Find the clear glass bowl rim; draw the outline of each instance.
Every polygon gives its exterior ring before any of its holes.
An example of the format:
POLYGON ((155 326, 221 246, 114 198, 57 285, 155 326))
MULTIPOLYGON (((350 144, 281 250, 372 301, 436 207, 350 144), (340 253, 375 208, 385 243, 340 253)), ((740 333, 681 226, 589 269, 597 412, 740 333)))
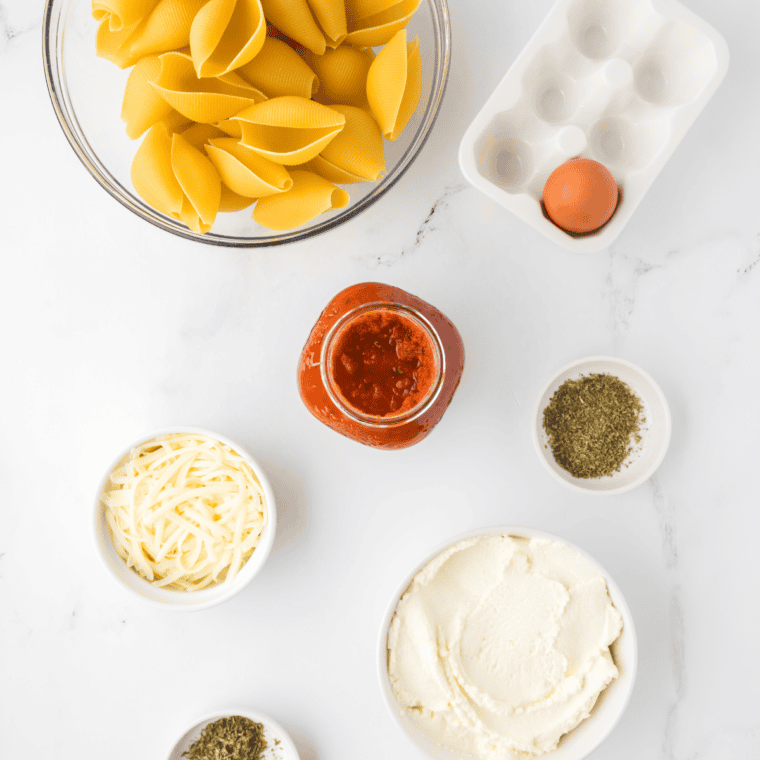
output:
POLYGON ((212 232, 200 235, 169 220, 146 205, 139 205, 121 191, 121 185, 110 173, 87 143, 73 111, 66 103, 59 29, 62 12, 71 0, 46 0, 42 29, 43 63, 49 95, 60 125, 69 143, 88 171, 106 192, 135 214, 159 228, 192 241, 223 247, 250 248, 266 247, 304 240, 326 232, 353 218, 376 202, 392 188, 409 168, 424 146, 439 113, 449 74, 451 51, 451 30, 447 0, 427 0, 432 10, 435 56, 431 94, 417 132, 399 161, 380 183, 365 197, 350 206, 337 216, 303 229, 265 237, 242 237, 219 235, 212 232))

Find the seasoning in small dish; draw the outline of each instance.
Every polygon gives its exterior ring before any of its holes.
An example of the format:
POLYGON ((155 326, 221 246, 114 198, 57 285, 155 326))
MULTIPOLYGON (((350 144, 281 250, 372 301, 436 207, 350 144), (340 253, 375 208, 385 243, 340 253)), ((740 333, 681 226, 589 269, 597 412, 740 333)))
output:
POLYGON ((264 724, 242 716, 233 715, 221 718, 209 724, 201 731, 201 736, 181 755, 191 760, 260 760, 269 746, 266 740, 264 724))
POLYGON ((641 425, 645 422, 644 411, 640 398, 619 377, 604 373, 594 373, 576 380, 566 380, 555 392, 543 413, 543 427, 556 463, 576 478, 597 478, 612 475, 619 471, 641 439, 641 425))

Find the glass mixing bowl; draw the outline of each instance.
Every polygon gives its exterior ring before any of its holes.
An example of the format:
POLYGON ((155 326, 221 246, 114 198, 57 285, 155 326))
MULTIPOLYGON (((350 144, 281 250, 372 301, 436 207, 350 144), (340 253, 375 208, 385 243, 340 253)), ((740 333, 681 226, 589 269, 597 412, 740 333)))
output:
POLYGON ((410 166, 426 142, 440 108, 449 70, 451 42, 449 14, 446 0, 424 0, 406 29, 410 40, 417 34, 420 41, 423 78, 421 103, 400 138, 394 142, 385 142, 387 173, 381 181, 346 186, 352 200, 346 208, 322 215, 309 224, 284 233, 267 230, 251 220, 251 208, 232 214, 220 214, 212 231, 204 235, 195 234, 179 222, 154 210, 133 191, 130 175, 131 162, 141 140, 130 141, 120 117, 122 97, 129 72, 95 55, 96 24, 91 15, 91 0, 47 0, 43 23, 43 53, 46 78, 52 103, 62 128, 73 149, 90 173, 110 195, 136 214, 158 227, 181 237, 213 245, 237 247, 256 247, 276 245, 305 239, 332 229, 362 212, 390 190, 410 166))

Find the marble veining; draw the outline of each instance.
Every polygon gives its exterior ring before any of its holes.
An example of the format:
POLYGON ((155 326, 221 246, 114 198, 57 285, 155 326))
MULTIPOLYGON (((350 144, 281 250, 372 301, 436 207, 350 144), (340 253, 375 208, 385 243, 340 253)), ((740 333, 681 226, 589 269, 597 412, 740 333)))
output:
POLYGON ((647 262, 636 256, 632 257, 612 246, 608 251, 609 263, 609 273, 605 280, 605 289, 608 293, 610 312, 610 321, 615 347, 624 339, 629 327, 629 319, 633 312, 636 301, 636 292, 640 278, 655 270, 662 268, 665 264, 655 264, 647 262))
POLYGON ((448 208, 450 199, 457 194, 469 188, 464 184, 459 184, 452 187, 447 187, 444 192, 435 202, 417 232, 412 246, 405 249, 402 255, 409 255, 422 244, 427 234, 436 230, 435 222, 433 218, 438 212, 448 208))
POLYGON ((457 533, 488 525, 528 525, 562 535, 594 555, 616 580, 631 607, 639 637, 639 674, 631 703, 617 728, 592 757, 597 760, 758 760, 760 747, 756 689, 760 616, 752 579, 760 575, 756 429, 760 416, 760 192, 756 105, 760 6, 752 0, 686 2, 726 36, 733 58, 728 75, 610 250, 587 257, 566 253, 465 183, 457 167, 461 135, 552 4, 450 0, 455 45, 450 82, 434 132, 414 164, 389 193, 355 219, 324 236, 280 249, 233 251, 192 244, 150 227, 109 198, 81 166, 56 123, 40 69, 41 0, 0 0, 0 113, 24 115, 0 121, 3 143, 0 333, 0 758, 81 757, 85 760, 163 757, 183 727, 199 715, 233 704, 260 710, 286 725, 304 759, 424 760, 384 714, 373 666, 379 621, 398 582, 422 555, 457 533), (183 616, 157 612, 120 593, 98 565, 89 528, 94 488, 116 451, 149 429, 184 424, 206 427, 242 441, 268 472, 278 498, 279 533, 269 562, 246 592, 217 609, 183 616), (414 292, 447 313, 463 335, 467 358, 462 382, 440 425, 425 442, 402 453, 375 452, 343 439, 316 422, 300 404, 294 379, 299 352, 322 308, 343 286, 375 278, 414 292), (674 416, 670 453, 649 483, 619 497, 593 498, 567 491, 546 475, 531 446, 529 424, 535 397, 550 374, 571 360, 594 354, 614 354, 639 364, 661 384, 674 416), (36 729, 40 712, 48 730, 36 729))
POLYGON ((35 30, 39 31, 41 26, 41 14, 39 10, 40 3, 31 3, 27 6, 19 3, 18 7, 22 8, 22 13, 17 13, 17 6, 13 3, 13 16, 4 4, 0 4, 0 54, 2 54, 9 45, 15 42, 21 37, 27 35, 35 30), (34 13, 29 15, 28 11, 32 9, 28 6, 34 6, 34 13), (24 20, 20 23, 16 22, 19 17, 24 20))
POLYGON ((452 198, 465 190, 472 190, 469 185, 460 182, 455 185, 446 187, 443 192, 435 201, 417 230, 412 243, 404 247, 398 252, 385 252, 378 255, 366 255, 361 257, 370 267, 391 267, 400 262, 403 258, 412 256, 419 248, 428 235, 438 229, 443 211, 448 209, 452 198))
POLYGON ((675 508, 667 497, 659 477, 656 473, 649 481, 651 489, 653 505, 658 517, 661 535, 663 560, 667 573, 666 578, 670 587, 668 617, 671 667, 674 695, 672 703, 668 709, 663 736, 663 749, 665 758, 675 760, 674 733, 677 729, 678 714, 685 688, 686 653, 685 648, 685 631, 679 578, 677 532, 675 508))
POLYGON ((672 676, 674 687, 675 697, 667 712, 667 716, 663 736, 663 756, 669 760, 676 760, 677 754, 674 736, 678 728, 678 716, 685 690, 685 672, 686 668, 685 651, 685 633, 682 606, 679 598, 680 590, 679 586, 674 586, 671 593, 669 623, 670 629, 672 668, 672 676))

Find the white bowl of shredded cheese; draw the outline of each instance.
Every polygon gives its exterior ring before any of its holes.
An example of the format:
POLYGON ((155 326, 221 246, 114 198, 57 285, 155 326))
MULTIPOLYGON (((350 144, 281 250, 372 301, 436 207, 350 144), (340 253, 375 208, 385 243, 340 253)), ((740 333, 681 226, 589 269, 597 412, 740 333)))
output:
POLYGON ((198 428, 169 428, 142 436, 115 459, 98 487, 94 513, 95 544, 106 571, 126 592, 156 607, 178 610, 197 610, 209 608, 234 596, 259 572, 270 552, 276 532, 276 509, 273 491, 260 466, 241 446, 218 434, 198 428))

